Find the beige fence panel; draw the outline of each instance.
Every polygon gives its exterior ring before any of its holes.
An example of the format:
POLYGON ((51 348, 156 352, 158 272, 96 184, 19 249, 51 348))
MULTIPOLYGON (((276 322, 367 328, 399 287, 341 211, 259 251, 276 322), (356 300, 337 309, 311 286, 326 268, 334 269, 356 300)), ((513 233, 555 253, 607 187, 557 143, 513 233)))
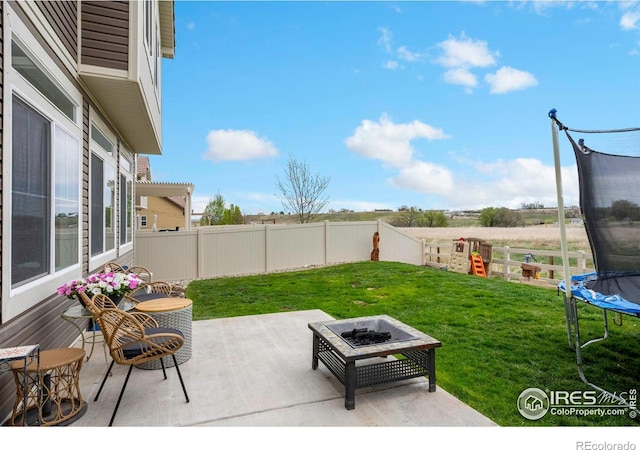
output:
POLYGON ((204 278, 261 273, 266 272, 265 226, 219 226, 217 227, 207 227, 199 230, 199 254, 198 263, 199 269, 198 278, 204 278))
POLYGON ((405 234, 398 229, 384 222, 380 222, 380 240, 379 244, 381 261, 388 261, 403 262, 416 265, 424 265, 424 256, 423 241, 405 234))
POLYGON ((311 224, 288 225, 268 225, 267 227, 269 238, 269 252, 270 270, 278 271, 325 264, 325 223, 309 223, 311 224))
POLYGON ((330 222, 290 225, 243 225, 202 227, 197 230, 168 232, 140 232, 136 233, 135 263, 150 268, 156 280, 169 280, 203 278, 264 273, 337 263, 370 260, 373 247, 373 236, 376 231, 380 232, 381 260, 402 262, 421 265, 424 251, 422 241, 408 235, 381 221, 369 222, 330 222))
POLYGON ((378 221, 368 221, 366 222, 343 222, 331 223, 327 222, 327 263, 343 263, 370 260, 373 247, 373 235, 378 230, 378 221))
POLYGON ((198 259, 198 231, 181 231, 179 232, 137 232, 135 238, 135 264, 144 266, 150 270, 154 280, 181 279, 188 279, 197 277, 198 259))

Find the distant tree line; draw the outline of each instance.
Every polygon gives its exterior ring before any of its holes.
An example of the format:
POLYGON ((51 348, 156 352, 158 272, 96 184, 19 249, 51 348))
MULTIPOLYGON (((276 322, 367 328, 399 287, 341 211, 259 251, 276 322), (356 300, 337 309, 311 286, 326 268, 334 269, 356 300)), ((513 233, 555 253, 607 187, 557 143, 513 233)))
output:
POLYGON ((401 213, 393 225, 399 227, 448 227, 448 217, 441 211, 430 210, 424 211, 415 207, 402 207, 398 209, 401 213))
POLYGON ((200 226, 217 225, 223 225, 244 224, 244 217, 238 205, 231 204, 227 209, 223 195, 217 194, 206 206, 200 221, 200 226))
POLYGON ((526 225, 523 216, 517 211, 512 210, 505 207, 496 208, 492 207, 489 207, 482 210, 479 216, 479 221, 482 227, 520 227, 526 225))

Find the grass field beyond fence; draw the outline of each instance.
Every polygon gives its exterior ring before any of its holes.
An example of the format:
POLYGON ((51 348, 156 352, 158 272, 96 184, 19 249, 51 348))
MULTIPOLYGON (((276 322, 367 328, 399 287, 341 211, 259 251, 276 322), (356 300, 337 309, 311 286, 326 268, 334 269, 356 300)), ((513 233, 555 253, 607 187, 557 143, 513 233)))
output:
MULTIPOLYGON (((546 415, 541 420, 531 421, 521 417, 516 406, 517 398, 526 388, 537 388, 547 391, 585 391, 591 389, 578 378, 574 353, 568 346, 563 299, 555 290, 439 270, 434 268, 397 263, 369 261, 294 272, 191 281, 186 293, 194 302, 193 310, 194 320, 315 309, 319 309, 338 319, 384 314, 391 316, 441 341, 444 346, 436 351, 437 385, 502 426, 628 426, 639 424, 627 415, 619 417, 610 416, 546 415)), ((640 325, 637 319, 624 315, 623 326, 610 325, 610 338, 583 349, 587 378, 608 390, 619 393, 638 388, 640 379, 640 325)), ((590 338, 602 335, 602 311, 594 307, 580 305, 581 333, 590 338)))

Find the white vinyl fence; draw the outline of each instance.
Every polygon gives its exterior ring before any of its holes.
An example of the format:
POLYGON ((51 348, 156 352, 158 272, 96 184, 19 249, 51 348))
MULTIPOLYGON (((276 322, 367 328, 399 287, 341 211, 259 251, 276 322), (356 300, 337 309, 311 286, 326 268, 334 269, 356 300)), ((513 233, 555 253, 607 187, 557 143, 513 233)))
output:
POLYGON ((379 220, 366 222, 329 222, 289 225, 264 224, 202 227, 192 231, 152 232, 137 232, 135 238, 135 264, 147 267, 153 274, 155 280, 171 280, 205 278, 266 273, 316 266, 370 260, 373 247, 374 232, 379 232, 379 260, 403 262, 416 265, 423 265, 425 251, 423 241, 408 235, 388 224, 379 220))

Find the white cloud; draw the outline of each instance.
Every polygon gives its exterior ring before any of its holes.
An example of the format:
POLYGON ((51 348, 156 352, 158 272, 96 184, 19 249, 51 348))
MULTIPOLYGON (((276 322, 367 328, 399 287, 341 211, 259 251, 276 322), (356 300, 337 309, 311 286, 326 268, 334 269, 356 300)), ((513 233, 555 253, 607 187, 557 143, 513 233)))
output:
POLYGON ((422 138, 429 140, 440 140, 449 138, 443 131, 425 123, 416 120, 405 124, 394 124, 387 115, 383 113, 378 122, 363 120, 361 125, 357 127, 352 136, 345 139, 345 143, 348 148, 365 157, 379 160, 396 167, 403 167, 408 165, 412 162, 414 150, 411 144, 412 140, 422 138))
POLYGON ((620 25, 623 30, 634 30, 639 28, 638 22, 640 21, 640 10, 636 10, 634 11, 629 11, 624 13, 620 20, 620 25))
POLYGON ((463 33, 460 38, 450 37, 446 40, 437 44, 438 47, 442 49, 443 53, 436 62, 445 67, 457 68, 482 67, 494 66, 496 63, 495 57, 499 56, 499 52, 491 52, 488 48, 487 42, 468 38, 463 33))
POLYGON ((470 88, 477 86, 477 80, 475 75, 470 72, 466 69, 462 68, 457 68, 455 69, 451 69, 447 71, 443 74, 443 78, 446 83, 450 84, 461 85, 470 88))
POLYGON ((391 179, 391 183, 393 186, 423 193, 441 195, 446 195, 450 193, 454 185, 451 171, 445 167, 428 162, 422 161, 415 161, 410 165, 403 168, 398 175, 391 179))
POLYGON ((383 63, 382 67, 386 69, 392 70, 396 70, 399 66, 398 62, 390 60, 383 63))
POLYGON ((207 151, 202 158, 217 161, 243 161, 262 158, 273 157, 278 156, 278 151, 270 141, 266 139, 258 137, 253 131, 247 130, 213 130, 208 133, 206 138, 208 145, 207 151))
POLYGON ((380 31, 381 35, 378 40, 378 45, 383 48, 387 53, 391 52, 392 46, 393 37, 392 33, 388 28, 384 27, 380 27, 378 30, 380 31))
MULTIPOLYGON (((472 184, 468 179, 455 179, 453 189, 448 194, 444 194, 446 201, 452 208, 461 209, 475 209, 490 206, 499 207, 518 208, 524 203, 540 202, 545 205, 557 205, 557 193, 554 167, 545 165, 539 160, 532 158, 519 158, 512 160, 499 160, 489 163, 476 163, 474 167, 477 172, 472 184), (473 192, 471 196, 460 193, 473 192)), ((579 194, 577 174, 577 169, 575 165, 562 167, 563 191, 563 199, 566 206, 577 205, 579 201, 579 194)))
POLYGON ((495 74, 488 74, 485 76, 485 80, 490 86, 490 92, 497 94, 507 93, 512 91, 525 89, 529 87, 535 86, 539 83, 533 74, 506 66, 499 69, 495 74))
POLYGON ((415 62, 420 60, 424 57, 421 53, 413 52, 407 49, 405 46, 402 46, 397 49, 398 57, 401 61, 402 60, 410 62, 415 62))

